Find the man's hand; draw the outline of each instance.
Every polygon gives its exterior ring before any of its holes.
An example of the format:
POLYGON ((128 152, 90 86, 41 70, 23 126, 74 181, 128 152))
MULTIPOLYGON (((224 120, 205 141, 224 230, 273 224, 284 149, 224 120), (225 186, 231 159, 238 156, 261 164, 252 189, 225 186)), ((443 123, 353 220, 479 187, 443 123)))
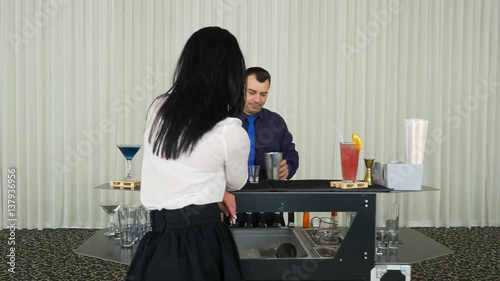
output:
POLYGON ((218 203, 219 207, 223 213, 227 216, 229 216, 229 220, 232 224, 236 223, 236 207, 235 196, 229 192, 225 191, 223 199, 223 201, 218 203))
POLYGON ((288 175, 289 175, 288 165, 287 164, 287 160, 283 160, 280 162, 280 166, 278 171, 279 179, 282 180, 286 180, 288 175))

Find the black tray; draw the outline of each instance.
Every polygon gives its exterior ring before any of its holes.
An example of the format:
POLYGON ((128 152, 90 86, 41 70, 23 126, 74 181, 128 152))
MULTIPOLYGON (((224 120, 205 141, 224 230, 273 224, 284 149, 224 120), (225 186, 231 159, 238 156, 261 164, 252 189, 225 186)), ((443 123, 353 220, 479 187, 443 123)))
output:
POLYGON ((383 192, 390 192, 391 189, 379 185, 375 185, 365 188, 354 188, 344 189, 331 187, 330 183, 335 180, 313 179, 308 180, 265 180, 255 184, 247 183, 242 189, 236 192, 307 192, 364 192, 368 191, 383 192))
POLYGON ((331 180, 312 179, 310 180, 291 180, 287 181, 273 180, 268 180, 269 184, 273 187, 275 191, 282 192, 302 192, 300 191, 309 192, 364 192, 368 191, 385 192, 389 192, 392 190, 383 186, 377 185, 370 186, 366 188, 351 188, 347 189, 335 188, 330 186, 331 180))
POLYGON ((254 191, 263 192, 270 192, 275 191, 273 187, 271 186, 267 180, 263 180, 265 181, 258 181, 260 182, 256 184, 252 184, 248 183, 240 190, 236 192, 256 192, 254 191))

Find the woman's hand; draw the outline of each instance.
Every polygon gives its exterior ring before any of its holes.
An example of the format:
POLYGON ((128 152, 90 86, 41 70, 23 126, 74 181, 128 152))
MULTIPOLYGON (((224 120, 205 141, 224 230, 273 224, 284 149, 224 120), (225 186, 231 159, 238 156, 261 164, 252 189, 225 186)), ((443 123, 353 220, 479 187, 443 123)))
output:
POLYGON ((224 214, 229 217, 229 221, 232 223, 236 223, 236 205, 235 196, 229 192, 225 191, 223 198, 223 201, 218 203, 219 207, 224 214))

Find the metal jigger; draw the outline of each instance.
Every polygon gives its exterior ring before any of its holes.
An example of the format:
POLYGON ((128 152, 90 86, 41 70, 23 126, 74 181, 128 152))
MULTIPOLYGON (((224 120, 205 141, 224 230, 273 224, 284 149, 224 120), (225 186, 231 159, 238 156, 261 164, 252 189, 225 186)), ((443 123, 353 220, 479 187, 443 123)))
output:
POLYGON ((374 159, 367 159, 365 158, 364 160, 366 168, 365 177, 364 176, 364 181, 367 182, 368 186, 372 186, 373 184, 373 175, 371 171, 374 161, 374 159))

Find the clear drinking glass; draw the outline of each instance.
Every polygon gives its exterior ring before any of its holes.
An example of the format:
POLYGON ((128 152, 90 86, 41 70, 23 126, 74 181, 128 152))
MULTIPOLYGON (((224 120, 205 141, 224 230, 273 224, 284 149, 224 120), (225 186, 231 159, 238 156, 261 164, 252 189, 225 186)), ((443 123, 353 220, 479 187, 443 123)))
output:
POLYGON ((139 239, 140 239, 149 231, 151 231, 150 212, 147 208, 142 205, 141 205, 138 210, 139 226, 139 239))
POLYGON ((337 225, 335 219, 331 217, 313 217, 310 223, 313 235, 317 239, 319 240, 322 245, 332 245, 338 243, 338 236, 339 232, 337 229, 337 225), (315 227, 314 223, 315 219, 319 221, 319 226, 315 227))
POLYGON ((120 245, 125 248, 132 247, 134 243, 138 240, 139 234, 139 213, 140 207, 136 205, 126 205, 118 210, 119 223, 120 227, 120 245))
POLYGON ((388 248, 393 249, 397 249, 399 242, 399 204, 395 202, 391 202, 386 205, 385 215, 386 223, 387 240, 388 244, 388 248))

